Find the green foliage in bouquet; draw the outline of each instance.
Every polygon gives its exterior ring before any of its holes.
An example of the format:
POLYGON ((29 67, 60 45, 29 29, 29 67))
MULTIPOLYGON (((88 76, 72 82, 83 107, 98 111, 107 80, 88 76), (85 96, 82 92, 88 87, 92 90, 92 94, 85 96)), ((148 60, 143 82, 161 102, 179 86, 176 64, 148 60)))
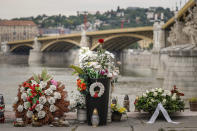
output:
POLYGON ((177 111, 181 111, 184 110, 184 103, 182 99, 181 101, 181 96, 184 96, 184 94, 179 92, 177 88, 176 89, 176 85, 173 90, 169 91, 170 90, 164 90, 160 88, 153 89, 149 91, 147 89, 146 93, 142 93, 144 94, 140 97, 136 98, 134 104, 137 110, 152 113, 154 112, 158 104, 158 103, 162 103, 162 104, 164 107, 168 112, 168 113, 172 113, 177 111))

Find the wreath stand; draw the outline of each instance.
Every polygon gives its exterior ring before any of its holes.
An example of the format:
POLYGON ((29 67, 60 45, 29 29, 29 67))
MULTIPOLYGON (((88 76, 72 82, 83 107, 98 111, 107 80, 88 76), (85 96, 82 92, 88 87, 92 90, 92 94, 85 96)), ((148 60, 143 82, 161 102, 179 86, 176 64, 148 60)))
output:
POLYGON ((90 81, 89 85, 89 89, 90 93, 86 95, 86 99, 87 115, 87 119, 88 125, 92 125, 91 120, 92 114, 94 109, 97 108, 100 121, 99 119, 99 125, 106 125, 107 123, 108 110, 109 96, 110 82, 110 78, 102 78, 100 79, 89 79, 90 81))

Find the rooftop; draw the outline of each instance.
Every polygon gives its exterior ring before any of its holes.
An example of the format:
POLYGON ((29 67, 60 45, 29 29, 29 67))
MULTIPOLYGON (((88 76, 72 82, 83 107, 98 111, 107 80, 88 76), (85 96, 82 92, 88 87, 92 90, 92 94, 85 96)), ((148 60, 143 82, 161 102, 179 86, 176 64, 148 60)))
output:
POLYGON ((0 26, 36 26, 36 25, 33 21, 23 20, 3 20, 1 21, 0 22, 0 26))

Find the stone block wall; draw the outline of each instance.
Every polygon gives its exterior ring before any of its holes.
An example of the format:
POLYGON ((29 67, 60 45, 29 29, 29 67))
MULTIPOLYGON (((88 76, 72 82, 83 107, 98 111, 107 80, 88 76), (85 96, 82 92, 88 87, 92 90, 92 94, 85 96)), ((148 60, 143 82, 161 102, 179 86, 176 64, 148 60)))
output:
POLYGON ((131 52, 131 50, 126 50, 122 53, 124 53, 123 56, 122 64, 123 68, 123 73, 124 75, 137 76, 150 76, 152 73, 151 68, 150 70, 151 62, 151 53, 147 51, 139 51, 131 52))
POLYGON ((172 89, 172 88, 175 84, 177 88, 182 92, 185 94, 184 99, 186 102, 186 107, 188 107, 188 98, 195 97, 197 97, 197 53, 197 49, 194 45, 190 44, 187 45, 172 47, 171 48, 168 52, 168 59, 166 59, 166 64, 167 66, 165 71, 163 87, 165 89, 172 89))

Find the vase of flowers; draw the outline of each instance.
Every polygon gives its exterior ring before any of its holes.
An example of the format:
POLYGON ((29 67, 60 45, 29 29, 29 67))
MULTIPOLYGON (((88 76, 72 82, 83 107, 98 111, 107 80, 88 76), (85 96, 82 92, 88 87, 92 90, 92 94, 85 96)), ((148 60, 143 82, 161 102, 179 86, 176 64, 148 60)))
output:
POLYGON ((83 108, 78 108, 77 111, 77 119, 79 122, 80 123, 85 123, 87 119, 87 110, 83 108))
POLYGON ((162 90, 164 89, 159 88, 148 90, 144 93, 143 94, 141 97, 137 97, 137 98, 134 103, 135 107, 138 111, 142 111, 152 113, 150 114, 154 113, 155 110, 158 104, 161 103, 168 113, 173 113, 177 111, 181 111, 184 110, 184 102, 181 98, 181 96, 184 96, 184 94, 178 91, 178 90, 175 85, 174 87, 171 91, 167 90, 162 90))
POLYGON ((112 116, 111 117, 112 121, 120 121, 123 113, 124 115, 126 112, 126 108, 122 107, 118 104, 117 105, 117 101, 116 103, 112 103, 111 106, 112 116))
POLYGON ((73 91, 71 92, 72 96, 71 94, 71 99, 69 108, 70 110, 77 109, 77 119, 79 123, 85 123, 87 121, 87 117, 86 102, 85 95, 79 92, 79 90, 77 91, 73 91))
POLYGON ((117 76, 119 72, 115 66, 114 61, 113 63, 114 56, 113 54, 107 51, 102 48, 102 44, 104 43, 104 39, 100 39, 97 41, 101 44, 100 45, 97 51, 92 51, 87 47, 83 47, 80 49, 79 58, 79 66, 76 66, 72 65, 71 68, 73 68, 78 75, 80 80, 78 80, 78 88, 81 93, 85 94, 86 97, 87 115, 88 124, 91 125, 91 119, 92 113, 95 108, 98 110, 98 114, 100 118, 99 126, 100 125, 105 125, 107 121, 108 103, 109 95, 110 81, 117 76), (80 83, 85 83, 83 84, 80 83))

